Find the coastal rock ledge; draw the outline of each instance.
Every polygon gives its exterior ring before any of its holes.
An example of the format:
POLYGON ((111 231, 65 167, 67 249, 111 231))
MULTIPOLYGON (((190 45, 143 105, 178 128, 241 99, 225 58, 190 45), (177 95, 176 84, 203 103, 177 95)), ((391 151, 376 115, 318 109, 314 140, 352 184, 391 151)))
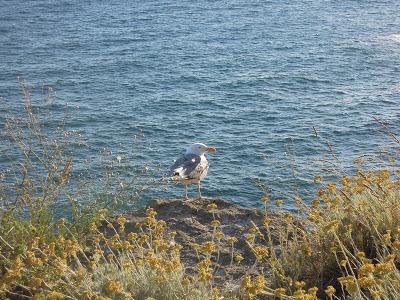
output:
MULTIPOLYGON (((200 244, 204 242, 212 240, 213 232, 213 227, 211 224, 214 218, 220 221, 220 226, 218 227, 224 234, 219 244, 219 255, 215 254, 213 259, 216 263, 216 280, 223 282, 234 280, 245 274, 250 274, 256 271, 259 267, 255 265, 255 257, 250 248, 246 243, 246 237, 250 228, 254 227, 253 223, 258 226, 262 226, 262 221, 265 215, 263 210, 251 208, 246 208, 224 200, 203 198, 184 201, 182 199, 162 200, 153 200, 144 208, 124 214, 127 220, 125 227, 127 232, 136 231, 136 224, 143 222, 146 217, 146 209, 151 206, 157 213, 156 219, 165 221, 169 230, 176 232, 175 240, 183 247, 181 251, 181 259, 185 264, 189 271, 193 269, 198 260, 196 252, 193 248, 193 243, 200 244), (227 238, 230 237, 236 237, 238 241, 234 247, 234 252, 240 254, 245 258, 239 263, 232 263, 232 247, 227 238), (207 207, 210 203, 215 203, 218 207, 212 213, 207 207)), ((268 216, 274 221, 271 224, 272 228, 277 225, 283 225, 277 213, 268 212, 268 216)))

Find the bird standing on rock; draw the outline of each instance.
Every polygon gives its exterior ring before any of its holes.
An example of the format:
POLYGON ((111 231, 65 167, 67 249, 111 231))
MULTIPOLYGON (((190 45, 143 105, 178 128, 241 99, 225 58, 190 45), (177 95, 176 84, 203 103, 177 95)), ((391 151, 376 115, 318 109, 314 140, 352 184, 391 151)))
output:
POLYGON ((206 177, 209 168, 209 164, 205 156, 205 152, 216 152, 216 147, 209 147, 202 143, 195 143, 188 147, 185 154, 177 159, 171 167, 171 178, 176 182, 181 183, 185 185, 185 199, 188 199, 187 186, 190 184, 198 184, 199 199, 203 196, 201 194, 200 181, 206 177))

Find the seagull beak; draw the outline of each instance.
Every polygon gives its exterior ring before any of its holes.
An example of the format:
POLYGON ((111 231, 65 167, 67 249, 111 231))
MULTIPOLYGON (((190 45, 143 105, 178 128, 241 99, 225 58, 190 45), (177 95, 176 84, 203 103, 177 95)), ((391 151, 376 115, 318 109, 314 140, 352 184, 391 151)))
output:
POLYGON ((217 151, 218 150, 214 147, 207 147, 207 152, 211 152, 212 153, 217 151))

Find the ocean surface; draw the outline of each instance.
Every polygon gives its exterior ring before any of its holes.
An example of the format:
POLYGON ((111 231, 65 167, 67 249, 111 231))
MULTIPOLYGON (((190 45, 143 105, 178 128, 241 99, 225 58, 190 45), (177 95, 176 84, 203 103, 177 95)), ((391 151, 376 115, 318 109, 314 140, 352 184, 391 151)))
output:
MULTIPOLYGON (((80 134, 84 146, 79 146, 74 163, 74 174, 82 172, 92 163, 91 175, 101 174, 101 158, 96 164, 96 157, 107 155, 107 162, 124 168, 126 177, 145 177, 143 169, 157 182, 168 170, 173 161, 193 142, 199 141, 218 148, 218 153, 207 155, 211 164, 208 178, 202 183, 203 195, 223 198, 248 206, 257 206, 263 193, 259 185, 267 185, 273 197, 289 199, 296 194, 311 200, 315 186, 313 176, 320 174, 351 173, 357 166, 352 162, 361 155, 370 154, 385 161, 385 151, 394 151, 390 139, 372 117, 382 118, 393 133, 400 133, 400 0, 345 0, 339 1, 321 0, 171 1, 100 1, 0 0, 0 95, 1 99, 0 120, 3 124, 6 111, 21 113, 22 103, 18 78, 26 80, 30 85, 35 107, 45 113, 45 124, 50 128, 61 120, 66 104, 74 109, 65 121, 66 128, 80 134), (47 90, 52 87, 52 98, 42 102, 41 90, 47 90)), ((183 187, 164 183, 151 185, 139 196, 142 203, 154 197, 174 198, 183 195, 183 187)), ((11 162, 3 139, 0 154, 0 169, 6 170, 11 162)), ((194 187, 190 195, 196 196, 194 187)))

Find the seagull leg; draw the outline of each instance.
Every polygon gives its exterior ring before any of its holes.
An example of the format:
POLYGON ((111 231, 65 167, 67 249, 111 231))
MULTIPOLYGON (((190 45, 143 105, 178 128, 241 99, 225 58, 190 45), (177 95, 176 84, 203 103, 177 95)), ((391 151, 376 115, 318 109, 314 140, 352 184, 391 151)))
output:
POLYGON ((198 183, 198 187, 199 199, 201 199, 202 198, 200 184, 200 180, 198 183))
POLYGON ((186 183, 185 185, 185 193, 184 200, 188 200, 188 191, 186 183))

